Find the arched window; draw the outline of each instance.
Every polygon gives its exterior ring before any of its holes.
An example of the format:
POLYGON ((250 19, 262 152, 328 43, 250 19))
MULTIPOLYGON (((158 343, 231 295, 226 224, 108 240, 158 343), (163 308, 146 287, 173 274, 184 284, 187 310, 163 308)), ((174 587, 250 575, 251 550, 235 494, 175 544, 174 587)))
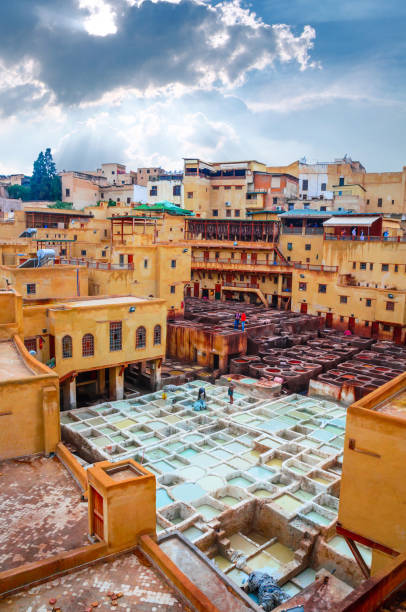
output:
POLYGON ((146 345, 146 330, 144 326, 141 326, 137 328, 136 333, 136 348, 144 348, 146 345))
POLYGON ((156 325, 154 328, 154 342, 153 340, 154 345, 160 345, 161 343, 161 327, 160 325, 156 325))
POLYGON ((82 356, 85 357, 90 356, 94 356, 94 337, 92 334, 88 333, 83 336, 82 341, 82 356))
POLYGON ((72 340, 71 336, 67 335, 62 338, 62 357, 65 358, 71 358, 72 356, 72 340))

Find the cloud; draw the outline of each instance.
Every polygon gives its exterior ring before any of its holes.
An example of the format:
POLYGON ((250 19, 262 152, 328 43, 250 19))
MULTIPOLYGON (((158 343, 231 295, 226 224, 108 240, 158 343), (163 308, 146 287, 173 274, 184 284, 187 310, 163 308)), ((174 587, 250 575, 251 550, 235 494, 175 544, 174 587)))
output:
POLYGON ((309 54, 315 38, 315 30, 308 25, 297 36, 288 25, 269 25, 247 8, 243 8, 239 0, 226 0, 215 5, 197 0, 162 1, 94 0, 16 0, 12 3, 0 3, 0 22, 11 24, 0 39, 0 61, 14 66, 29 59, 36 68, 35 77, 57 104, 68 106, 98 100, 102 96, 121 88, 132 88, 140 92, 155 91, 170 86, 181 86, 190 89, 227 89, 244 82, 249 72, 272 66, 277 62, 296 62, 302 70, 313 66, 309 54))

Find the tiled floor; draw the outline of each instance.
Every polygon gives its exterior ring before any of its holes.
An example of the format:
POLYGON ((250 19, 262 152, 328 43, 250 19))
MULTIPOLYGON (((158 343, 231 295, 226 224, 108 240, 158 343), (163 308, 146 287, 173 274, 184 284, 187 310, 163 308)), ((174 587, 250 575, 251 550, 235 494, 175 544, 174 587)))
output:
POLYGON ((85 612, 92 603, 98 602, 97 611, 118 610, 130 612, 180 612, 189 610, 168 585, 140 554, 128 553, 111 560, 101 561, 87 568, 73 572, 61 578, 40 585, 0 601, 0 609, 15 612, 46 612, 52 609, 49 600, 56 599, 55 608, 60 608, 61 612, 85 612), (117 606, 112 606, 109 593, 122 593, 117 606))
POLYGON ((87 533, 87 503, 81 502, 81 491, 67 471, 57 458, 38 457, 18 460, 8 460, 0 463, 0 566, 3 571, 36 560, 42 560, 53 555, 88 544, 87 533))

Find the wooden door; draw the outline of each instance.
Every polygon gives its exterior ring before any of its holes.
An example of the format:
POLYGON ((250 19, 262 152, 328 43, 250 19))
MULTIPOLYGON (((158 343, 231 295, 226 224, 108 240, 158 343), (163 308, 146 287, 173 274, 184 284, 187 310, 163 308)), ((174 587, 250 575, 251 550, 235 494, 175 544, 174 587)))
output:
POLYGON ((215 286, 215 298, 216 300, 220 300, 221 298, 221 285, 220 283, 216 283, 215 286))
POLYGON ((187 297, 191 297, 191 287, 189 286, 187 287, 186 288, 186 295, 187 297))
MULTIPOLYGON (((326 320, 325 324, 327 328, 331 328, 333 323, 333 314, 331 313, 326 313, 326 320)), ((355 320, 354 323, 355 325, 355 320)))
POLYGON ((378 337, 379 333, 379 322, 375 321, 373 323, 372 321, 371 333, 371 337, 376 338, 378 337))
POLYGON ((49 335, 49 358, 51 359, 55 357, 55 339, 54 335, 49 335))
POLYGON ((300 312, 303 314, 307 314, 308 304, 306 303, 301 303, 300 308, 300 312))
POLYGON ((128 254, 128 264, 133 264, 133 254, 128 254))
POLYGON ((396 325, 394 328, 393 337, 393 341, 399 344, 401 341, 402 330, 401 326, 396 325))
POLYGON ((230 273, 226 273, 226 282, 227 284, 232 283, 232 274, 230 273))
POLYGON ((243 252, 241 254, 241 261, 242 263, 246 263, 247 261, 247 253, 243 252))
POLYGON ((209 260, 209 251, 204 251, 204 259, 205 261, 209 260))
POLYGON ((257 253, 252 253, 251 256, 251 262, 252 264, 256 264, 257 262, 257 253))
POLYGON ((353 317, 349 317, 348 325, 348 329, 352 331, 354 331, 355 327, 355 318, 353 317))
POLYGON ((92 486, 91 489, 93 503, 93 507, 92 509, 93 515, 93 534, 103 541, 104 539, 104 519, 103 502, 103 498, 92 486))
POLYGON ((196 282, 194 284, 194 297, 199 297, 199 284, 200 283, 196 282))

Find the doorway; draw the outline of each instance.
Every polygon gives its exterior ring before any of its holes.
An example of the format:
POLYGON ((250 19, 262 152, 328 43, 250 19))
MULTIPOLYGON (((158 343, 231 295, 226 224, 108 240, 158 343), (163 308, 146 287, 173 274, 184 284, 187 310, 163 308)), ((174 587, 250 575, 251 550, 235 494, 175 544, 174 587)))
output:
POLYGON ((194 284, 194 297, 199 297, 199 284, 200 283, 196 282, 194 284))
POLYGON ((215 370, 219 368, 219 355, 215 354, 213 354, 213 369, 215 370))
POLYGON ((371 337, 374 338, 378 338, 379 334, 379 322, 375 321, 372 322, 371 331, 371 337))
POLYGON ((307 314, 308 306, 308 304, 306 303, 301 303, 300 308, 300 313, 303 314, 307 314))
POLYGON ((220 300, 221 298, 221 284, 217 283, 215 285, 215 298, 216 300, 220 300))
MULTIPOLYGON (((328 328, 332 328, 333 324, 333 313, 326 313, 326 315, 325 326, 328 328)), ((354 327, 355 325, 355 319, 354 321, 354 327)))
POLYGON ((348 324, 348 329, 352 332, 354 332, 355 328, 355 317, 349 317, 348 324))

